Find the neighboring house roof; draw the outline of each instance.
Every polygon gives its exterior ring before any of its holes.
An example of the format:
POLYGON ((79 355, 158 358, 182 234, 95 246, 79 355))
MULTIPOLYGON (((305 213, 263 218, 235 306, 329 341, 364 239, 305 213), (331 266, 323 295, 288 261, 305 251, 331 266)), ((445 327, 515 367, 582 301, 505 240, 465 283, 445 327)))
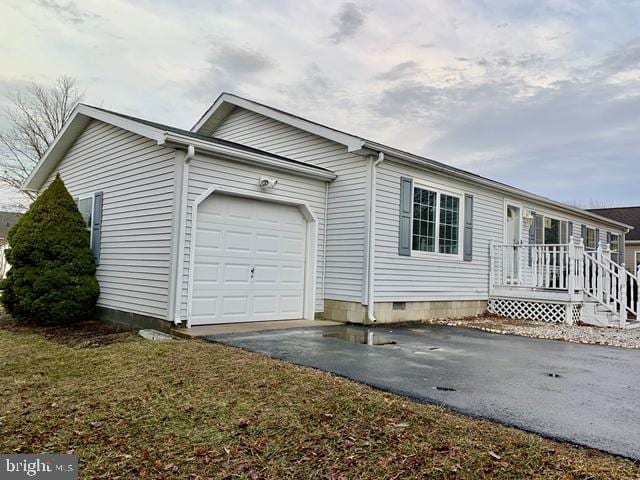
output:
POLYGON ((16 212, 0 211, 0 239, 3 239, 7 237, 7 234, 10 228, 13 227, 21 215, 21 213, 16 212))
POLYGON ((634 227, 626 236, 626 241, 640 241, 640 206, 634 206, 630 207, 604 208, 593 209, 589 209, 589 211, 616 221, 630 225, 634 227))
POLYGON ((226 155, 235 159, 265 164, 270 167, 293 171, 305 175, 318 177, 328 180, 335 179, 336 175, 331 170, 233 142, 224 140, 162 124, 88 105, 79 104, 59 134, 23 184, 23 189, 35 191, 40 189, 56 166, 90 122, 95 119, 141 135, 156 141, 159 145, 170 144, 185 146, 192 145, 198 150, 226 155))
POLYGON ((538 195, 431 159, 410 153, 341 131, 264 104, 225 92, 221 94, 190 130, 205 135, 212 135, 216 128, 235 108, 239 107, 271 118, 346 146, 348 151, 361 153, 372 152, 382 152, 398 159, 419 165, 478 184, 482 184, 491 188, 499 190, 512 195, 516 195, 569 211, 582 217, 614 225, 624 228, 630 228, 630 225, 575 207, 538 195))

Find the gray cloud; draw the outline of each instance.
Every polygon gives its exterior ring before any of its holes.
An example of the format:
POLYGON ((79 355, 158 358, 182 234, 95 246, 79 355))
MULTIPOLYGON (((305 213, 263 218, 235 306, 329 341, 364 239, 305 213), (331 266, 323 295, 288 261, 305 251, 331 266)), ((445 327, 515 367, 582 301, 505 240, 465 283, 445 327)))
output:
POLYGON ((77 25, 93 19, 100 18, 100 16, 82 9, 78 6, 76 2, 72 1, 65 3, 54 0, 39 0, 39 4, 43 7, 51 11, 63 20, 77 25))
POLYGON ((412 76, 419 73, 420 69, 418 64, 414 61, 407 61, 395 65, 386 71, 382 73, 375 76, 374 78, 378 80, 397 80, 412 76))
POLYGON ((304 102, 311 105, 321 101, 327 101, 332 94, 333 86, 330 80, 322 70, 316 63, 311 63, 305 67, 303 77, 299 80, 289 83, 281 85, 277 90, 284 96, 297 102, 304 102))
POLYGON ((632 40, 620 46, 611 52, 609 54, 603 61, 601 66, 603 71, 610 73, 615 73, 636 68, 640 68, 640 37, 637 37, 632 40))
POLYGON ((221 91, 232 91, 239 92, 244 84, 253 80, 260 74, 274 68, 274 63, 270 58, 260 51, 229 44, 219 41, 214 44, 206 62, 206 68, 204 73, 191 88, 190 93, 196 98, 209 100, 221 91))
POLYGON ((364 23, 365 19, 365 14, 361 7, 355 3, 351 2, 345 2, 341 7, 339 12, 334 16, 333 21, 336 28, 335 32, 331 34, 329 38, 333 43, 337 44, 341 43, 348 38, 354 36, 364 23))

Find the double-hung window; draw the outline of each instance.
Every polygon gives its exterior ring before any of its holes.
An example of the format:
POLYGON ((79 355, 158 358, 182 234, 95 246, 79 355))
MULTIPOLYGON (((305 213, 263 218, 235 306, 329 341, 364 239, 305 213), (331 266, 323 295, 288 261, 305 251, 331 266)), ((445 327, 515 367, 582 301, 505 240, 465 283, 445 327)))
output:
POLYGON ((596 237, 596 229, 593 227, 586 227, 586 238, 584 239, 585 247, 586 249, 591 250, 595 250, 597 247, 598 241, 596 237))
POLYGON ((460 240, 461 200, 460 196, 447 193, 428 187, 414 186, 412 228, 412 251, 458 256, 461 250, 460 240))
POLYGON ((610 245, 611 259, 619 264, 625 260, 622 258, 620 258, 620 253, 619 249, 620 243, 620 238, 618 234, 611 233, 609 239, 610 245))
POLYGON ((86 197, 80 197, 77 201, 77 206, 82 216, 85 223, 85 227, 88 231, 90 235, 90 245, 92 245, 92 226, 94 206, 94 195, 86 197))
POLYGON ((540 215, 537 219, 535 227, 537 243, 541 244, 550 245, 564 244, 568 243, 568 222, 544 215, 540 215))
POLYGON ((89 233, 89 245, 94 255, 94 257, 97 265, 100 261, 100 248, 102 233, 102 216, 103 192, 94 192, 94 193, 76 198, 76 203, 84 221, 85 227, 89 233))

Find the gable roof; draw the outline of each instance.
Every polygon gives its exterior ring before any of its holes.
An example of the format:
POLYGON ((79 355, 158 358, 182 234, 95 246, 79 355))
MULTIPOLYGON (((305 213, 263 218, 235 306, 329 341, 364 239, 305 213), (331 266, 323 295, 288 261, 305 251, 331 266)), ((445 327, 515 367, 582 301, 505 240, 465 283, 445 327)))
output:
POLYGON ((345 146, 349 152, 366 154, 367 153, 381 152, 397 159, 426 167, 439 172, 498 190, 510 195, 514 195, 527 198, 537 202, 565 210, 582 217, 612 225, 626 230, 632 227, 628 224, 550 199, 452 166, 441 162, 417 155, 335 129, 307 119, 264 104, 229 93, 223 92, 192 127, 191 131, 205 135, 212 135, 217 127, 237 107, 243 108, 328 139, 345 146))
POLYGON ((363 148, 365 140, 361 138, 339 130, 255 101, 224 92, 216 100, 190 130, 206 135, 211 135, 216 128, 234 108, 238 107, 247 109, 325 138, 346 146, 349 152, 357 151, 363 148))
POLYGON ((92 120, 98 120, 124 129, 156 141, 160 145, 166 144, 179 145, 193 145, 196 149, 209 153, 223 154, 239 160, 253 161, 311 176, 317 176, 327 180, 335 179, 336 175, 331 170, 233 142, 174 127, 89 105, 79 104, 65 124, 60 132, 23 184, 22 189, 34 191, 39 190, 60 161, 92 120))
POLYGON ((589 209, 589 211, 616 221, 630 225, 635 228, 629 232, 626 237, 626 241, 640 241, 640 206, 633 206, 631 207, 603 208, 593 209, 589 209))

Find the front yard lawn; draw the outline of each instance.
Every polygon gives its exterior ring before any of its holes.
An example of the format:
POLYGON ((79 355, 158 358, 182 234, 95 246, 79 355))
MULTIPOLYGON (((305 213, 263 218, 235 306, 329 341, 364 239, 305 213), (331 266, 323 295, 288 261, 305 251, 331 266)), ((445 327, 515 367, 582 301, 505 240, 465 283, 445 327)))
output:
POLYGON ((156 343, 121 334, 115 342, 92 348, 71 347, 32 331, 1 329, 0 340, 0 453, 76 453, 80 459, 81 478, 344 478, 559 478, 604 479, 639 478, 640 467, 631 461, 545 439, 491 423, 467 418, 436 406, 422 405, 331 375, 224 346, 184 340, 156 343))

